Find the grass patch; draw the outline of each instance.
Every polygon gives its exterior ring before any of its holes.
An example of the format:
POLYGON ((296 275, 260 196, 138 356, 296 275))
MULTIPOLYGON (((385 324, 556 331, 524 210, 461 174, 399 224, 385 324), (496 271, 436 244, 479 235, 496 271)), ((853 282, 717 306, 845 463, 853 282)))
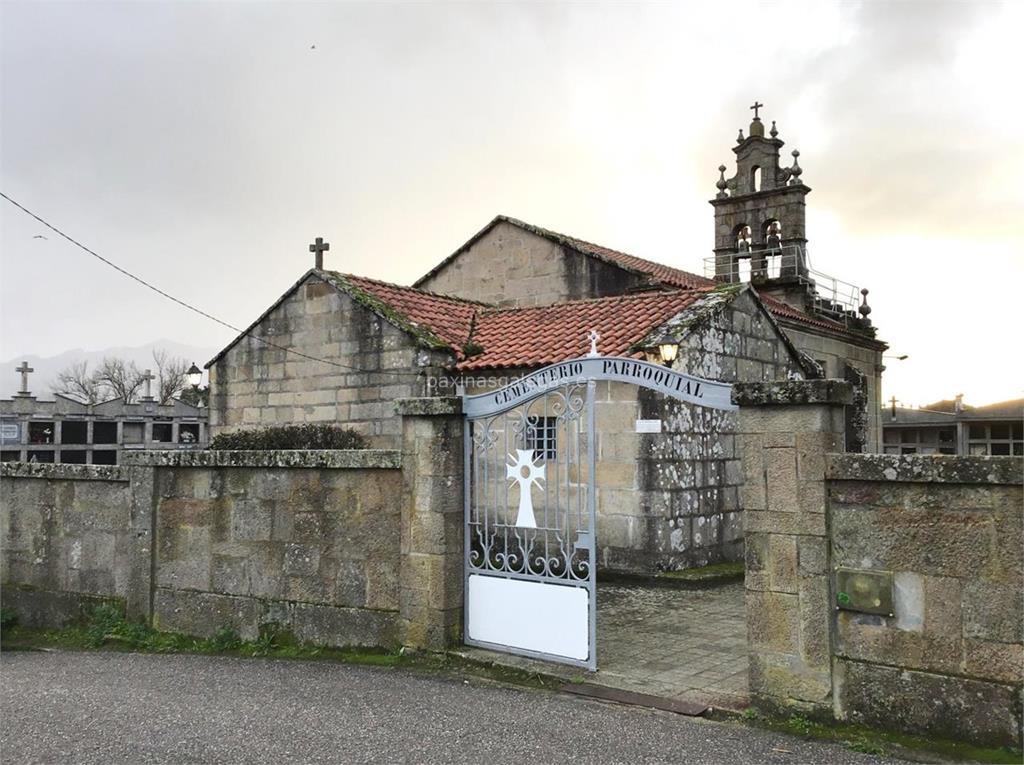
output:
POLYGON ((798 714, 787 717, 770 717, 748 708, 739 717, 750 724, 804 738, 828 741, 842 744, 852 751, 874 755, 887 755, 911 759, 920 759, 921 755, 935 755, 950 761, 1018 765, 1022 760, 1022 750, 1009 747, 989 748, 975 746, 962 742, 890 732, 852 723, 815 721, 798 714))
POLYGON ((661 572, 657 574, 657 578, 691 581, 699 581, 732 578, 741 578, 744 573, 744 562, 724 562, 697 568, 661 572))

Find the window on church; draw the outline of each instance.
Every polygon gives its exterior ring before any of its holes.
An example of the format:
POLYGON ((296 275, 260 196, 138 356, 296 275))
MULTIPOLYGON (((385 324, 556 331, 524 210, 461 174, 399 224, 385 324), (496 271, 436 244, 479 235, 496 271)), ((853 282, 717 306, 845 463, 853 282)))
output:
POLYGON ((751 192, 757 192, 761 190, 762 178, 762 172, 760 166, 754 166, 751 171, 751 192))
POLYGON ((556 435, 557 431, 557 417, 531 416, 527 418, 526 443, 527 448, 533 450, 535 459, 552 460, 556 459, 557 453, 556 435))

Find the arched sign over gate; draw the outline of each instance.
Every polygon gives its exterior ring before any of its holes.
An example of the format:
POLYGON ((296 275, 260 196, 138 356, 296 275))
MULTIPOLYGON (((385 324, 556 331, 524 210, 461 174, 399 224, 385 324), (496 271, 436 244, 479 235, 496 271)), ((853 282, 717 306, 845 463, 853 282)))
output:
POLYGON ((627 358, 591 356, 550 365, 498 390, 463 398, 465 425, 465 643, 596 670, 596 510, 595 503, 596 429, 594 403, 596 382, 604 380, 634 384, 700 406, 732 411, 729 384, 689 376, 658 365, 627 358))

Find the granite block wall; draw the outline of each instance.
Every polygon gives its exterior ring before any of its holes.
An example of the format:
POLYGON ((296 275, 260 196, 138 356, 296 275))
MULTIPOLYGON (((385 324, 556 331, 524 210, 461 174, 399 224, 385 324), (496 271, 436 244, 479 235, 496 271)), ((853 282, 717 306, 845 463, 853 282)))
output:
POLYGON ((33 627, 60 627, 81 617, 85 611, 102 602, 137 606, 149 597, 149 565, 136 554, 138 548, 149 549, 149 515, 138 519, 132 516, 131 470, 123 467, 5 463, 0 464, 0 582, 3 586, 2 601, 18 610, 21 623, 33 627))
POLYGON ((1009 457, 984 457, 829 455, 827 466, 832 566, 890 573, 895 593, 893 617, 840 610, 835 612, 835 709, 839 718, 926 735, 952 737, 993 745, 1021 745, 1021 704, 1024 668, 1024 460, 1009 457))
POLYGON ((129 617, 150 621, 159 629, 207 637, 228 626, 245 639, 255 639, 264 627, 290 631, 297 640, 330 645, 391 646, 399 645, 400 518, 404 492, 399 451, 365 450, 352 452, 142 452, 130 454, 124 467, 61 466, 8 463, 0 466, 3 598, 29 626, 59 626, 81 617, 94 603, 108 600, 124 606, 129 617))

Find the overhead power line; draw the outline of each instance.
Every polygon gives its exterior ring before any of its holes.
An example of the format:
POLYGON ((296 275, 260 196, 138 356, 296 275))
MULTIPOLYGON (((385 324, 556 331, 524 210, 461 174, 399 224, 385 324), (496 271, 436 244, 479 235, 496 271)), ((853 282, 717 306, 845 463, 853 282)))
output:
POLYGON ((235 326, 163 290, 120 266, 86 246, 1 191, 0 195, 11 204, 67 241, 125 276, 182 307, 235 332, 242 336, 254 339, 268 346, 305 359, 322 363, 357 373, 396 376, 403 375, 420 376, 420 372, 396 370, 392 371, 369 370, 344 364, 315 356, 278 344, 235 326))

